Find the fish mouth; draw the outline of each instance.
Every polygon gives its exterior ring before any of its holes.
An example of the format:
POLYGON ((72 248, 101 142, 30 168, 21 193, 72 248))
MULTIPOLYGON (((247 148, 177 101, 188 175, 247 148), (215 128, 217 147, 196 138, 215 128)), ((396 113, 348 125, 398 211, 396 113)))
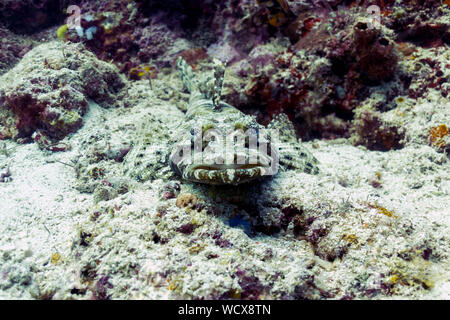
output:
POLYGON ((259 168, 267 168, 261 164, 218 164, 208 165, 201 164, 197 165, 193 165, 192 170, 205 170, 210 171, 230 170, 235 170, 242 169, 240 170, 259 168))
POLYGON ((187 180, 206 184, 219 185, 238 185, 255 180, 270 174, 271 167, 258 163, 256 164, 217 164, 207 165, 203 164, 193 165, 187 170, 185 171, 183 176, 187 180))
POLYGON ((230 165, 221 167, 199 166, 191 171, 192 174, 185 179, 197 182, 206 184, 221 185, 236 185, 248 182, 259 178, 263 176, 263 167, 255 165, 243 165, 239 166, 233 165, 230 165))
POLYGON ((230 159, 223 154, 211 153, 203 153, 199 162, 189 163, 191 159, 188 157, 176 163, 171 163, 172 169, 181 176, 185 180, 199 183, 215 185, 238 185, 267 176, 272 176, 276 174, 278 170, 278 153, 272 150, 270 155, 251 150, 247 153, 241 150, 233 154, 230 159))

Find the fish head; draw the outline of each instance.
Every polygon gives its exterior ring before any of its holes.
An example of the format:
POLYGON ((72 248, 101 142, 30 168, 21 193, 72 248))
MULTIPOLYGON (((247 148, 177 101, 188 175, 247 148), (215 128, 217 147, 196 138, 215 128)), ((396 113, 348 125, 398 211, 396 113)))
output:
POLYGON ((212 185, 236 185, 246 183, 267 176, 275 175, 278 170, 278 152, 274 138, 268 130, 256 123, 253 117, 243 115, 242 113, 237 114, 230 114, 211 117, 206 121, 196 122, 196 126, 192 126, 189 131, 182 135, 178 143, 174 147, 170 156, 171 168, 185 180, 212 185))

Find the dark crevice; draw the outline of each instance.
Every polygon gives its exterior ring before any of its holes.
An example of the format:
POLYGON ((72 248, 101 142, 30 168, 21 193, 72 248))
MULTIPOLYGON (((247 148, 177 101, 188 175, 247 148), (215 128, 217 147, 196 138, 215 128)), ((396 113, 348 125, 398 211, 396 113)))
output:
MULTIPOLYGON (((5 26, 12 31, 19 34, 31 34, 39 32, 51 26, 63 24, 65 17, 64 11, 69 4, 65 0, 36 0, 28 3, 20 3, 13 6, 12 5, 3 7, 0 13, 0 19, 5 26)), ((80 1, 74 0, 70 4, 76 4, 80 1)))

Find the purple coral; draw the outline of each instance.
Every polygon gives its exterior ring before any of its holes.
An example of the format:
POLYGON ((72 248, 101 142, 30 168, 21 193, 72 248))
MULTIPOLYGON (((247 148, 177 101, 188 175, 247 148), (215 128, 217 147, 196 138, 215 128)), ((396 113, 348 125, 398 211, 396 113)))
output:
POLYGON ((396 69, 398 59, 393 43, 383 36, 379 30, 374 28, 370 28, 366 22, 358 22, 354 28, 354 46, 359 66, 363 74, 369 78, 369 80, 380 81, 391 80, 396 69))
POLYGON ((259 298, 259 296, 263 293, 266 288, 261 282, 259 278, 255 276, 250 276, 246 274, 246 272, 238 268, 236 274, 238 277, 238 282, 241 287, 241 299, 251 300, 255 300, 259 298))
MULTIPOLYGON (((63 14, 63 5, 66 1, 50 0, 2 0, 2 3, 0 7, 0 20, 10 29, 18 33, 32 33, 42 29, 62 22, 64 17, 63 14)), ((70 3, 75 4, 80 1, 75 0, 70 3)))
POLYGON ((164 199, 171 199, 175 198, 179 195, 181 188, 180 184, 178 182, 172 181, 168 183, 163 187, 161 194, 164 199))
POLYGON ((8 182, 12 181, 11 174, 11 173, 8 167, 4 170, 4 171, 0 173, 0 182, 8 182))
POLYGON ((194 225, 190 223, 186 223, 188 224, 184 224, 176 229, 178 232, 189 235, 190 234, 194 231, 194 225))
POLYGON ((110 277, 108 276, 102 276, 97 282, 95 285, 93 292, 94 298, 97 300, 109 300, 111 297, 111 295, 108 295, 108 289, 111 289, 115 287, 110 283, 110 277))
POLYGON ((356 145, 363 145, 371 150, 386 151, 403 147, 404 143, 404 134, 397 126, 388 124, 383 121, 379 112, 368 110, 359 110, 353 122, 352 130, 353 134, 352 138, 356 145))
POLYGON ((33 47, 33 43, 25 38, 12 33, 4 27, 0 26, 0 37, 2 40, 0 43, 0 75, 2 74, 11 68, 33 47))

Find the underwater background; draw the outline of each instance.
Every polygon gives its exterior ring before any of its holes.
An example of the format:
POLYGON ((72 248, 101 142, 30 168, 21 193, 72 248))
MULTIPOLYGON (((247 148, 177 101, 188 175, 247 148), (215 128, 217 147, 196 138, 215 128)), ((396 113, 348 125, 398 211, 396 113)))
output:
POLYGON ((450 299, 450 0, 175 0, 0 0, 0 299, 450 299), (178 146, 192 138, 197 128, 221 131, 254 129, 261 138, 266 129, 277 130, 281 141, 269 140, 280 152, 266 158, 277 162, 279 169, 269 175, 262 173, 267 163, 236 165, 189 165, 175 161, 178 146))

